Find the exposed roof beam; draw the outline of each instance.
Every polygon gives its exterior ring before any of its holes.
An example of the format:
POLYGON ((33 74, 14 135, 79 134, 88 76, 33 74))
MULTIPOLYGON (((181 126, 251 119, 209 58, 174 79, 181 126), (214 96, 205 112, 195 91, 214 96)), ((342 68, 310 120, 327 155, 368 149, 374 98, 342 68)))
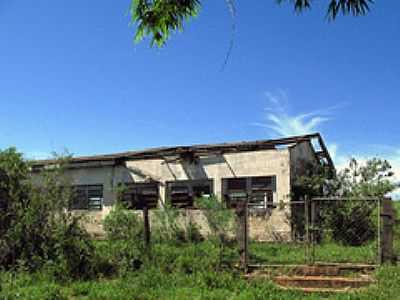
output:
MULTIPOLYGON (((219 154, 252 151, 273 149, 277 146, 295 144, 304 141, 310 141, 313 139, 317 139, 326 158, 331 166, 333 166, 333 162, 319 133, 312 134, 276 139, 239 142, 231 143, 209 144, 187 146, 165 147, 155 148, 139 151, 133 151, 114 154, 80 157, 72 158, 70 163, 75 164, 107 161, 114 165, 123 165, 125 161, 143 159, 161 159, 165 160, 166 157, 179 155, 191 152, 197 155, 202 155, 219 154)), ((39 168, 50 164, 54 164, 56 160, 43 160, 41 161, 34 161, 33 166, 39 168)))

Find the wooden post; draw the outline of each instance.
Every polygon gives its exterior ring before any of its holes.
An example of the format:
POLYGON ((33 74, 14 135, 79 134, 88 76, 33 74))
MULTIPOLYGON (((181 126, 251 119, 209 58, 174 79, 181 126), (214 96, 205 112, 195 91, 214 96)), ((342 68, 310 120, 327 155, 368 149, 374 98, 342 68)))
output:
POLYGON ((380 263, 393 263, 395 259, 393 248, 393 228, 396 221, 396 214, 394 209, 392 200, 389 198, 385 198, 382 200, 381 213, 380 211, 381 223, 381 228, 378 228, 381 232, 379 260, 380 263))
POLYGON ((310 224, 309 215, 309 199, 307 195, 304 198, 304 216, 305 244, 305 259, 307 264, 309 264, 311 260, 310 257, 310 237, 309 228, 310 224))
POLYGON ((144 239, 145 247, 149 254, 150 248, 150 230, 149 217, 148 208, 146 204, 143 208, 143 212, 144 230, 144 239))
POLYGON ((311 246, 311 263, 314 264, 315 262, 315 249, 317 240, 316 239, 316 206, 317 204, 315 199, 311 199, 311 240, 310 238, 311 246))
POLYGON ((241 267, 246 274, 248 271, 248 201, 247 196, 245 201, 239 201, 236 206, 237 222, 238 227, 237 230, 237 238, 239 246, 240 262, 241 267))

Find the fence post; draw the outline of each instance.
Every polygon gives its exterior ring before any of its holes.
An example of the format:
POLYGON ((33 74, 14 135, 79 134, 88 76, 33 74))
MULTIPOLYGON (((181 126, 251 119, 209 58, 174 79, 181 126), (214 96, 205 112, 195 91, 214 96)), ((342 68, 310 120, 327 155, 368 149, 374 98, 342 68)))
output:
POLYGON ((144 241, 146 250, 150 253, 150 232, 149 215, 148 208, 146 204, 143 208, 143 212, 144 230, 144 241))
POLYGON ((309 228, 310 224, 309 215, 309 199, 307 195, 306 195, 303 200, 304 200, 304 223, 305 229, 304 227, 305 233, 305 244, 306 254, 305 252, 306 257, 305 259, 307 264, 311 263, 310 262, 310 239, 309 228))
POLYGON ((380 249, 379 258, 379 264, 390 262, 388 263, 393 263, 395 258, 393 248, 393 229, 395 222, 396 216, 392 200, 389 198, 384 198, 382 201, 381 212, 380 210, 381 224, 381 228, 377 229, 381 231, 380 249))
POLYGON ((240 262, 241 267, 246 274, 248 271, 248 200, 247 196, 245 201, 238 201, 236 208, 236 212, 238 225, 237 232, 237 238, 239 246, 240 262))
POLYGON ((315 262, 315 256, 316 236, 316 204, 317 204, 315 199, 311 198, 311 202, 310 200, 311 206, 311 230, 311 263, 314 264, 315 262))

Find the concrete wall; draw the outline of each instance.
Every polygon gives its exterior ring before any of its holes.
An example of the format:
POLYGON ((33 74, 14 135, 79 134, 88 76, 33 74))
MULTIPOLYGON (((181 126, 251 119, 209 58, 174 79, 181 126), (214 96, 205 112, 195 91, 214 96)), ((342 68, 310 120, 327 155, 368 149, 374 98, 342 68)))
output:
MULTIPOLYGON (((95 235, 102 235, 101 222, 109 212, 116 199, 116 187, 119 182, 142 182, 146 180, 143 173, 159 180, 163 183, 167 181, 208 178, 213 179, 214 187, 214 193, 221 199, 222 178, 228 178, 250 176, 276 176, 276 187, 274 193, 274 203, 290 201, 291 183, 291 170, 295 167, 290 156, 295 156, 297 161, 302 155, 302 148, 295 150, 287 148, 283 149, 232 153, 221 155, 212 155, 200 158, 198 164, 192 164, 185 162, 167 162, 161 159, 136 160, 127 162, 127 168, 121 167, 106 166, 93 168, 72 169, 67 172, 73 185, 81 185, 104 184, 104 205, 102 211, 85 211, 76 213, 84 213, 87 217, 86 228, 95 235)), ((282 208, 278 206, 262 214, 256 214, 250 213, 250 236, 260 240, 268 240, 290 236, 290 225, 287 220, 289 205, 282 208)), ((199 223, 200 227, 206 231, 203 217, 195 215, 201 214, 198 210, 189 214, 199 223)), ((160 201, 165 201, 165 185, 160 184, 160 201)))
MULTIPOLYGON (((166 162, 160 159, 142 160, 131 161, 127 162, 128 167, 144 170, 155 178, 161 179, 162 182, 177 180, 200 179, 211 178, 214 182, 214 193, 221 199, 222 178, 226 178, 250 176, 276 176, 277 182, 274 194, 274 201, 288 201, 290 192, 290 172, 289 149, 281 149, 279 150, 268 150, 248 152, 243 152, 212 156, 201 158, 198 164, 191 164, 179 162, 166 162)), ((137 182, 143 181, 144 177, 131 172, 133 180, 137 182)), ((162 201, 165 201, 165 186, 161 186, 160 192, 162 201)))

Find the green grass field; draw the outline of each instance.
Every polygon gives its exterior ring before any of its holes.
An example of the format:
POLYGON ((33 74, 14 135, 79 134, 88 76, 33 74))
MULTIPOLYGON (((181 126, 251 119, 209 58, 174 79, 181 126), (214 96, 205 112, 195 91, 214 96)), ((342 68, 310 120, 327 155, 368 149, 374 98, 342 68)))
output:
MULTIPOLYGON (((231 267, 223 267, 220 271, 216 272, 209 266, 215 264, 215 247, 206 241, 202 243, 175 246, 158 245, 153 250, 153 256, 157 256, 154 263, 144 264, 139 270, 118 275, 106 276, 86 281, 58 281, 44 271, 36 274, 28 274, 21 271, 16 273, 4 272, 0 275, 1 288, 0 299, 97 299, 290 299, 346 299, 400 299, 400 266, 383 266, 379 268, 376 275, 379 280, 379 284, 362 291, 343 294, 322 295, 316 294, 311 295, 296 291, 284 291, 277 288, 270 280, 264 279, 248 281, 244 279, 239 271, 231 267)), ((268 263, 303 263, 304 253, 304 248, 292 248, 288 245, 252 244, 252 249, 259 259, 263 258, 268 263)), ((337 250, 342 252, 343 248, 336 248, 331 245, 326 245, 323 251, 328 258, 329 253, 334 256, 337 250)), ((98 247, 101 252, 106 251, 105 242, 99 242, 98 247)), ((236 256, 230 256, 229 259, 236 259, 236 256)), ((362 251, 357 258, 362 258, 362 251)))
MULTIPOLYGON (((259 264, 304 264, 310 261, 312 249, 310 247, 307 252, 305 244, 293 243, 251 243, 249 248, 250 258, 250 263, 259 264)), ((377 260, 377 245, 374 240, 367 245, 358 247, 342 246, 336 243, 323 243, 315 246, 313 258, 315 262, 338 263, 349 263, 372 264, 376 264, 377 260)))
MULTIPOLYGON (((228 250, 225 256, 225 265, 219 269, 215 267, 218 260, 217 248, 207 241, 195 244, 165 245, 154 245, 152 252, 152 260, 143 264, 137 271, 109 274, 85 281, 57 280, 48 272, 44 270, 35 274, 29 274, 21 270, 14 272, 0 272, 0 299, 32 299, 49 300, 68 299, 72 300, 107 299, 247 299, 386 299, 394 300, 400 299, 400 266, 382 266, 375 272, 379 283, 363 290, 341 294, 306 294, 296 291, 286 291, 278 289, 269 279, 260 279, 249 281, 243 278, 241 273, 231 265, 239 258, 234 249, 228 250)), ((305 260, 305 249, 303 245, 284 244, 250 243, 251 262, 267 264, 303 264, 305 260)), ((319 245, 316 249, 317 259, 327 262, 367 262, 375 252, 373 242, 370 246, 358 247, 345 247, 329 243, 319 245)), ((96 243, 98 254, 105 259, 115 257, 108 247, 107 241, 96 243)), ((396 225, 395 248, 400 254, 400 225, 396 225)), ((396 203, 396 208, 400 212, 400 203, 396 203)))
POLYGON ((249 282, 243 279, 237 274, 224 271, 217 273, 200 273, 188 274, 176 272, 170 273, 161 272, 155 268, 149 268, 112 279, 100 279, 83 282, 68 282, 62 283, 56 282, 44 274, 29 275, 22 273, 15 275, 6 272, 1 275, 1 286, 0 299, 97 299, 212 299, 334 299, 399 299, 400 291, 400 267, 392 267, 386 266, 379 269, 376 273, 380 284, 361 291, 342 294, 321 295, 317 294, 306 294, 295 291, 284 291, 277 288, 268 280, 262 279, 249 282))

